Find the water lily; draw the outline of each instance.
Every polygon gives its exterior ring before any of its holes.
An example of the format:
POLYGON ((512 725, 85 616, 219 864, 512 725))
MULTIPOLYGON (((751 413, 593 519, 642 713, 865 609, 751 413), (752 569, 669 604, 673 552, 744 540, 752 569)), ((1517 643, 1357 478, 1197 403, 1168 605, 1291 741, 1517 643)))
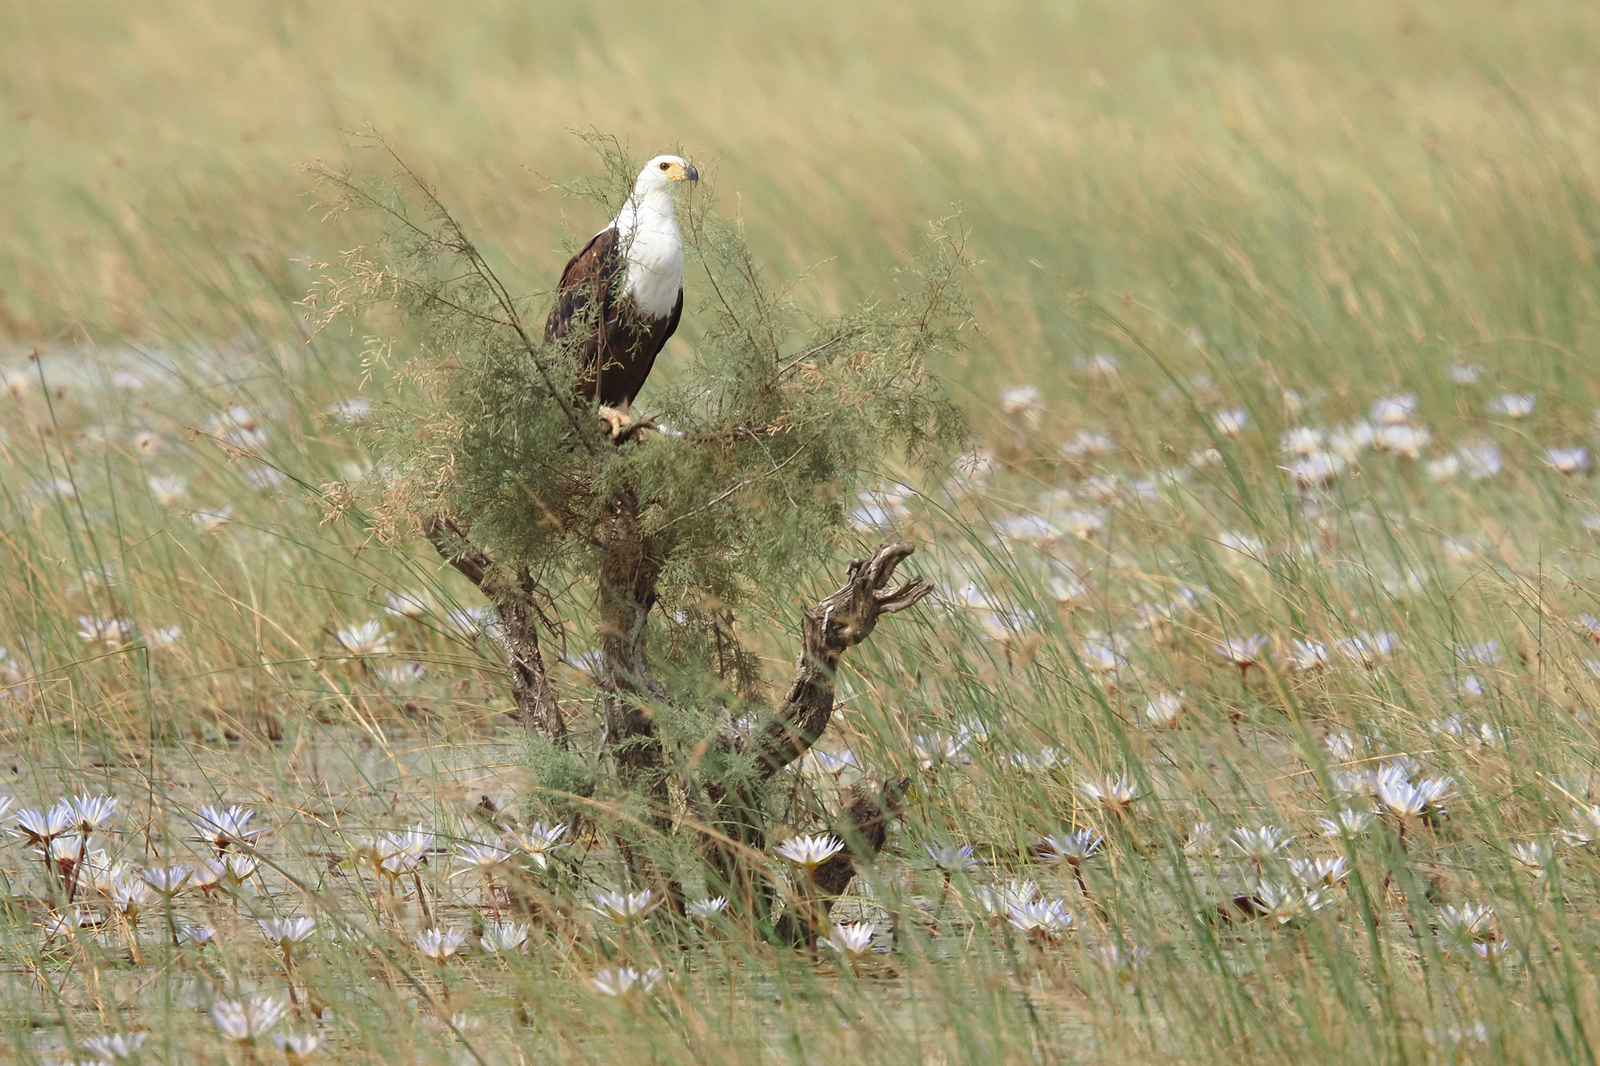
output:
POLYGON ((413 939, 414 944, 425 955, 442 966, 459 951, 467 936, 467 931, 460 927, 453 926, 445 929, 436 927, 419 932, 413 939))
POLYGON ((605 995, 624 998, 637 994, 648 994, 662 981, 665 971, 658 967, 642 971, 628 966, 598 970, 589 982, 595 990, 605 995))
POLYGON ((288 1011, 288 1005, 284 1000, 270 996, 256 996, 244 1001, 226 1000, 214 1004, 211 1013, 212 1020, 223 1037, 231 1041, 246 1044, 251 1043, 278 1024, 288 1011))
POLYGON ((496 921, 486 925, 479 942, 484 951, 492 953, 503 953, 516 951, 526 943, 529 933, 529 928, 527 924, 510 921, 496 921))
POLYGON ((870 950, 871 943, 876 931, 876 925, 870 922, 861 921, 833 925, 827 936, 819 940, 819 946, 827 946, 852 960, 860 957, 870 950))
POLYGON ((662 902, 655 898, 651 889, 645 889, 632 893, 602 890, 595 893, 593 909, 620 925, 627 925, 639 921, 655 909, 662 902))
POLYGON ((778 855, 809 870, 813 870, 824 862, 844 849, 844 842, 829 834, 795 836, 777 846, 776 851, 778 855))

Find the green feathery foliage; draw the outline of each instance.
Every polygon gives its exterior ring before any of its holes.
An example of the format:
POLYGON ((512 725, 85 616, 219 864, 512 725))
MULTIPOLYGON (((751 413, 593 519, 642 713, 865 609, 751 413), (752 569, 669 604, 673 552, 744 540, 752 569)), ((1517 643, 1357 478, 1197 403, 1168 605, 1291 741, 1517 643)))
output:
MULTIPOLYGON (((393 405, 377 429, 387 442, 386 500, 377 507, 380 530, 399 531, 424 514, 444 510, 470 523, 472 542, 507 566, 526 567, 545 588, 593 581, 602 547, 594 532, 619 486, 637 486, 643 532, 654 537, 665 562, 658 593, 667 609, 738 606, 757 585, 782 586, 826 550, 843 527, 846 499, 864 475, 894 456, 913 464, 931 463, 964 434, 963 422, 925 370, 930 355, 958 346, 968 315, 961 278, 970 267, 959 228, 950 220, 934 225, 913 264, 898 272, 895 291, 841 317, 809 314, 763 277, 735 223, 719 215, 704 189, 679 207, 687 258, 685 333, 693 338, 693 357, 676 377, 657 370, 640 404, 663 428, 640 443, 612 445, 592 409, 569 391, 576 370, 561 347, 541 342, 547 295, 512 295, 423 180, 402 165, 393 178, 363 182, 346 174, 320 173, 338 208, 367 207, 387 223, 381 241, 347 257, 342 275, 329 274, 309 303, 325 315, 381 302, 395 313, 394 325, 418 355, 397 377, 421 383, 420 403, 393 405)), ((569 189, 614 211, 629 190, 638 165, 614 141, 594 136, 607 178, 569 189)))

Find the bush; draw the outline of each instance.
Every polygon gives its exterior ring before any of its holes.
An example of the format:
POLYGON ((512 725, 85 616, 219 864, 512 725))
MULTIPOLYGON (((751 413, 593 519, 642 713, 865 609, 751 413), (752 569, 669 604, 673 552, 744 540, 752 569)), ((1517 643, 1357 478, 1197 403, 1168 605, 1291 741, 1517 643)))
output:
MULTIPOLYGON (((604 817, 635 874, 680 899, 678 874, 666 864, 692 824, 721 889, 759 910, 764 895, 745 860, 766 840, 766 784, 820 737, 833 707, 833 669, 844 649, 866 638, 880 615, 912 605, 932 588, 920 580, 890 589, 895 567, 915 549, 894 543, 852 566, 849 583, 806 614, 797 677, 776 709, 761 704, 754 666, 735 636, 736 615, 761 593, 784 588, 835 544, 845 527, 844 501, 887 456, 926 465, 963 436, 962 422, 925 370, 928 357, 956 345, 967 314, 961 283, 969 267, 959 229, 948 222, 934 226, 913 264, 899 272, 897 291, 838 318, 808 314, 764 279, 736 226, 716 213, 705 192, 680 207, 696 340, 690 365, 669 381, 658 370, 645 399, 661 431, 617 442, 573 388, 577 368, 566 346, 542 342, 543 298, 515 295, 425 182, 382 144, 397 170, 390 179, 368 180, 317 168, 332 210, 362 209, 383 221, 383 234, 324 273, 306 304, 326 323, 345 316, 370 323, 378 313, 392 337, 371 350, 416 352, 390 369, 409 392, 376 424, 387 453, 373 526, 388 539, 422 531, 493 603, 519 717, 536 738, 531 763, 543 789, 604 817), (593 633, 599 728, 576 729, 547 669, 540 628, 557 617, 593 633)), ((608 178, 579 189, 612 209, 631 187, 636 166, 613 140, 596 139, 608 178)))

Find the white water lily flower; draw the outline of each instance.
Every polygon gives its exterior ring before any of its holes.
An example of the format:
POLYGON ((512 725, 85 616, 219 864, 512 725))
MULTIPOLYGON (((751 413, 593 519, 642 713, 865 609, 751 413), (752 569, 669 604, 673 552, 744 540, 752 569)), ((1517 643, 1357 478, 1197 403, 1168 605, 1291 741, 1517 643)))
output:
POLYGON ((111 647, 117 647, 127 643, 133 638, 133 626, 128 620, 118 617, 107 617, 83 615, 77 617, 79 638, 87 643, 99 642, 111 647))
POLYGON ((212 1020, 223 1037, 229 1040, 240 1043, 252 1043, 281 1021, 288 1010, 288 1003, 276 997, 265 997, 255 996, 246 1001, 232 1000, 220 1001, 213 1006, 211 1013, 212 1020))
POLYGON ((1514 844, 1511 850, 1512 857, 1520 865, 1540 878, 1546 877, 1547 868, 1555 857, 1553 847, 1548 843, 1540 841, 1514 844))
POLYGON ((1117 450, 1117 445, 1113 438, 1104 432, 1090 429, 1080 429, 1074 435, 1059 446, 1058 452, 1063 458, 1076 459, 1092 456, 1106 455, 1117 450))
POLYGON ((1213 653, 1243 670, 1260 663, 1268 644, 1268 638, 1260 634, 1255 634, 1248 637, 1238 638, 1226 638, 1220 643, 1213 646, 1213 653))
POLYGON ((1023 933, 1043 939, 1058 939, 1070 929, 1074 922, 1074 917, 1066 908, 1065 901, 1060 899, 1047 899, 1028 902, 1014 902, 1007 908, 1006 917, 1013 926, 1023 933))
POLYGON ((1035 881, 1014 879, 999 885, 978 886, 972 898, 980 910, 990 918, 1005 918, 1011 906, 1018 903, 1034 902, 1041 898, 1042 892, 1035 881))
POLYGON ((1087 355, 1079 355, 1074 359, 1075 366, 1088 373, 1108 377, 1118 374, 1120 370, 1120 359, 1112 353, 1102 351, 1087 355))
POLYGON ((187 887, 193 874, 193 869, 185 864, 167 867, 153 867, 142 870, 139 875, 148 886, 159 896, 169 899, 177 896, 187 887))
POLYGON ((1455 794, 1453 778, 1422 778, 1412 783, 1400 767, 1386 766, 1370 775, 1370 785, 1374 798, 1391 814, 1400 818, 1411 818, 1427 813, 1440 813, 1443 809, 1443 802, 1455 794))
POLYGON ((660 983, 666 972, 657 966, 641 972, 631 967, 598 970, 590 981, 592 987, 602 994, 620 998, 636 994, 648 994, 660 983))
POLYGON ((690 901, 686 907, 687 914, 691 917, 702 920, 711 920, 725 911, 728 905, 728 900, 723 896, 718 896, 690 901))
POLYGON ((930 772, 935 771, 945 764, 956 762, 970 762, 970 757, 962 754, 969 738, 942 732, 913 736, 912 744, 922 769, 930 772))
POLYGON ((401 662, 379 664, 373 671, 379 682, 391 689, 402 689, 421 683, 427 677, 427 670, 423 664, 412 661, 399 661, 401 662))
POLYGON ((213 534, 232 521, 235 513, 234 507, 229 503, 218 509, 212 510, 196 510, 191 514, 191 518, 198 531, 203 535, 213 534))
POLYGON ((233 887, 237 887, 254 874, 260 865, 260 860, 253 856, 230 852, 221 860, 223 880, 233 887))
POLYGON ((1326 431, 1317 427, 1295 426, 1285 430, 1280 436, 1279 445, 1281 451, 1287 455, 1306 457, 1321 452, 1327 440, 1328 435, 1326 431))
POLYGON ((1162 729, 1177 729, 1181 724, 1183 715, 1186 708, 1186 702, 1183 693, 1159 692, 1147 704, 1145 710, 1146 720, 1150 727, 1162 729))
POLYGON ((201 948, 213 942, 217 934, 215 927, 209 924, 196 923, 194 924, 186 924, 180 927, 180 934, 183 939, 197 947, 201 948))
POLYGON ((1213 823, 1206 821, 1198 821, 1193 824, 1185 836, 1183 843, 1184 854, 1198 856, 1214 856, 1218 849, 1217 831, 1213 823))
POLYGON ((79 1043, 81 1048, 104 1060, 121 1060, 133 1058, 148 1038, 148 1033, 136 1032, 124 1034, 113 1034, 86 1038, 79 1043))
POLYGON ((16 813, 14 820, 18 831, 27 844, 46 845, 53 839, 74 829, 76 816, 70 805, 62 801, 47 809, 35 808, 23 808, 16 813))
POLYGON ((1232 830, 1227 834, 1227 842, 1244 858, 1259 862, 1276 854, 1293 841, 1294 836, 1277 827, 1264 825, 1254 829, 1239 827, 1232 830))
POLYGON ((655 909, 662 902, 654 898, 652 890, 644 889, 637 892, 629 893, 602 890, 595 893, 592 909, 608 917, 619 925, 626 925, 640 920, 655 909))
POLYGON ((161 899, 152 887, 140 877, 126 877, 113 884, 107 894, 116 910, 131 921, 136 921, 142 912, 154 906, 161 899))
POLYGON ((1313 858, 1303 859, 1290 859, 1288 863, 1291 874, 1303 887, 1310 888, 1322 886, 1333 887, 1347 879, 1349 872, 1348 860, 1344 857, 1332 858, 1313 858))
POLYGON ((1585 805, 1572 809, 1571 816, 1574 823, 1573 828, 1560 830, 1564 839, 1573 846, 1588 846, 1600 838, 1600 805, 1585 805))
POLYGON ((1001 389, 999 393, 1000 408, 1005 415, 1022 418, 1029 426, 1037 426, 1043 411, 1040 389, 1032 384, 1025 384, 1019 386, 1001 389))
POLYGON ((513 855, 506 849, 490 844, 470 842, 457 845, 458 853, 454 859, 465 867, 451 874, 452 878, 478 873, 487 876, 491 876, 508 865, 513 855))
POLYGON ((181 476, 165 475, 158 475, 147 478, 147 486, 154 501, 161 507, 173 507, 179 504, 187 490, 187 480, 181 476))
POLYGON ((1369 418, 1371 422, 1381 426, 1403 424, 1409 421, 1418 409, 1419 401, 1417 394, 1403 394, 1394 396, 1380 397, 1374 401, 1369 412, 1369 418))
POLYGON ((1529 394, 1514 393, 1506 392, 1491 398, 1486 404, 1486 410, 1492 414, 1500 414, 1515 420, 1527 419, 1533 412, 1536 405, 1536 398, 1529 394))
POLYGON ((1282 657, 1285 667, 1295 672, 1306 672, 1324 669, 1328 663, 1329 651, 1325 644, 1316 640, 1291 638, 1289 650, 1282 657))
POLYGON ((1262 882, 1257 887, 1254 897, 1255 901, 1268 918, 1281 925, 1295 924, 1311 917, 1316 912, 1333 903, 1335 899, 1320 889, 1266 882, 1262 882))
POLYGON ((335 638, 342 648, 351 655, 360 656, 376 655, 387 651, 392 640, 392 634, 384 631, 380 622, 376 620, 370 620, 336 631, 335 638))
POLYGON ((304 916, 284 919, 265 919, 258 922, 263 934, 269 942, 287 951, 292 945, 304 942, 313 934, 317 926, 316 919, 304 916))
POLYGON ((1049 860, 1063 860, 1074 866, 1093 856, 1103 844, 1104 837, 1087 828, 1061 834, 1041 836, 1037 842, 1036 850, 1040 857, 1049 860))
POLYGON ((1138 969, 1150 956, 1149 949, 1132 943, 1124 944, 1113 941, 1092 946, 1087 949, 1086 953, 1090 961, 1108 974, 1124 974, 1138 969))
POLYGON ((425 591, 408 591, 404 592, 386 591, 385 596, 386 604, 385 611, 393 616, 416 620, 425 616, 433 610, 434 602, 431 594, 425 591))
POLYGON ((514 952, 526 943, 529 933, 529 928, 527 924, 510 921, 496 921, 485 926, 484 933, 478 940, 485 952, 496 953, 514 952))
POLYGON ((1349 637, 1336 638, 1334 642, 1335 649, 1346 658, 1360 665, 1370 668, 1393 655, 1398 647, 1398 640, 1393 633, 1386 632, 1372 633, 1362 632, 1349 637))
POLYGON ((34 849, 36 853, 66 875, 83 860, 85 837, 73 835, 55 838, 42 848, 34 849))
POLYGON ((1546 463, 1553 469, 1566 476, 1573 477, 1587 474, 1592 465, 1592 459, 1588 448, 1581 446, 1571 446, 1567 447, 1553 447, 1546 451, 1546 463))
POLYGON ((778 855, 811 871, 844 849, 844 842, 829 834, 817 834, 792 837, 775 848, 778 855))
POLYGON ((92 832, 105 830, 114 818, 118 800, 108 795, 76 795, 66 801, 72 812, 78 832, 86 836, 92 832))
POLYGON ((1126 811, 1142 793, 1141 788, 1126 775, 1108 775, 1102 779, 1085 782, 1079 785, 1079 791, 1087 799, 1113 812, 1126 811))
POLYGON ((1231 437, 1237 437, 1248 427, 1250 420, 1247 410, 1241 407, 1218 411, 1213 415, 1212 422, 1213 428, 1220 436, 1231 437))
POLYGON ((1497 475, 1504 470, 1504 461, 1498 445, 1488 441, 1478 441, 1465 444, 1458 447, 1453 454, 1458 461, 1461 469, 1473 481, 1481 481, 1497 475))
POLYGON ((1491 908, 1469 902, 1456 906, 1446 906, 1439 911, 1435 923, 1435 927, 1446 949, 1462 952, 1471 951, 1471 945, 1477 941, 1495 939, 1495 911, 1491 908))
POLYGON ((849 923, 836 923, 825 938, 819 939, 819 946, 827 946, 837 951, 849 959, 856 959, 868 952, 877 927, 872 922, 861 921, 849 923))
POLYGON ((1419 458, 1432 439, 1432 432, 1427 426, 1407 425, 1379 426, 1373 436, 1372 444, 1375 449, 1392 453, 1404 458, 1415 459, 1419 458))
POLYGON ((436 838, 435 833, 418 826, 404 831, 387 833, 371 844, 375 865, 379 871, 391 877, 417 872, 424 863, 426 854, 432 849, 436 838))
POLYGON ((1292 461, 1282 468, 1301 489, 1327 488, 1348 468, 1349 461, 1337 453, 1318 451, 1292 461))
POLYGON ((298 1032, 296 1033, 274 1033, 272 1039, 290 1066, 302 1066, 323 1044, 323 1036, 315 1032, 298 1032))
POLYGON ((64 914, 53 910, 48 911, 40 924, 47 942, 59 938, 71 938, 77 929, 96 926, 98 919, 93 909, 82 905, 75 905, 64 914))
POLYGON ((1319 822, 1325 837, 1357 837, 1369 831, 1375 819, 1373 814, 1368 811, 1345 808, 1340 810, 1333 818, 1320 818, 1319 822))
POLYGON ((535 822, 517 837, 517 843, 521 849, 537 865, 542 869, 548 868, 550 852, 569 845, 561 839, 567 834, 569 827, 565 824, 549 824, 542 822, 535 822))
POLYGON ((929 862, 933 863, 934 867, 949 873, 959 870, 969 870, 978 865, 977 857, 972 854, 972 844, 923 844, 921 849, 927 853, 929 862))
POLYGON ((445 964, 449 958, 455 955, 466 939, 467 932, 464 928, 453 926, 446 929, 434 928, 419 932, 412 940, 422 953, 440 965, 445 964))
POLYGON ((249 824, 254 816, 253 810, 237 804, 222 808, 204 804, 190 824, 196 835, 193 839, 213 845, 220 852, 225 850, 231 845, 249 845, 266 830, 266 826, 251 828, 249 824))

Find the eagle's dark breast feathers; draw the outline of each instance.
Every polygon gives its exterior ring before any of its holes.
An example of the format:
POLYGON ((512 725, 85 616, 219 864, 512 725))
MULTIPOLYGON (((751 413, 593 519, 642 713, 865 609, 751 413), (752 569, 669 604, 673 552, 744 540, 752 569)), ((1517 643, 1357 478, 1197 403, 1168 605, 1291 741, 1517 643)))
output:
POLYGON ((578 394, 614 408, 629 405, 645 383, 657 356, 678 326, 683 304, 681 288, 672 311, 664 318, 652 318, 640 312, 621 288, 625 277, 625 263, 616 226, 601 231, 569 261, 558 284, 556 304, 545 325, 545 341, 556 341, 577 329, 585 332, 577 342, 576 356, 581 369, 577 387, 578 394))

